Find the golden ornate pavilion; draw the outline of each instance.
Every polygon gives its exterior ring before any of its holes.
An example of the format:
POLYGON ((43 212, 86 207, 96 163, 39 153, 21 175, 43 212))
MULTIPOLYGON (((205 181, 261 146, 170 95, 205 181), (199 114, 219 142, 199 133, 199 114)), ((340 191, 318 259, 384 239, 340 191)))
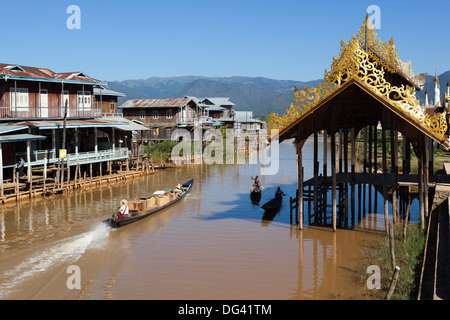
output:
MULTIPOLYGON (((333 229, 336 230, 336 184, 344 183, 343 191, 345 202, 344 214, 348 214, 348 185, 353 186, 358 183, 355 170, 354 147, 355 136, 362 131, 369 142, 369 153, 377 154, 376 145, 376 128, 381 123, 383 140, 383 175, 366 173, 367 167, 359 178, 368 183, 383 185, 385 201, 385 218, 387 227, 387 190, 393 190, 393 213, 394 221, 398 210, 396 197, 400 179, 407 179, 418 185, 421 216, 428 213, 428 170, 432 160, 433 141, 449 150, 446 114, 444 110, 423 108, 416 97, 416 90, 422 90, 426 74, 414 75, 410 63, 401 62, 392 38, 389 42, 381 42, 367 15, 357 35, 353 35, 348 43, 342 41, 339 56, 333 59, 330 71, 325 70, 324 79, 316 88, 306 87, 302 90, 295 88, 294 102, 283 116, 269 113, 268 120, 269 140, 277 139, 281 141, 294 138, 297 144, 299 197, 303 198, 302 148, 307 138, 314 134, 315 151, 314 160, 314 188, 315 216, 319 214, 317 204, 319 200, 326 202, 326 193, 321 195, 319 185, 325 185, 325 190, 330 181, 332 190, 333 229), (386 168, 386 134, 389 130, 392 141, 397 141, 399 132, 405 145, 411 144, 418 159, 418 175, 409 175, 409 168, 404 166, 402 175, 398 175, 398 166, 397 151, 393 149, 392 169, 386 168), (324 131, 324 143, 331 137, 331 177, 327 177, 327 162, 325 148, 323 178, 319 178, 319 165, 317 157, 317 134, 324 131), (341 183, 336 175, 335 134, 340 136, 339 147, 344 148, 344 163, 341 183), (347 151, 349 134, 352 142, 351 177, 348 173, 347 151)), ((301 228, 303 223, 303 201, 299 201, 301 228)), ((372 163, 377 164, 377 158, 371 155, 368 160, 372 163)), ((409 154, 402 159, 409 165, 409 154)), ((434 174, 431 167, 430 174, 434 174)))

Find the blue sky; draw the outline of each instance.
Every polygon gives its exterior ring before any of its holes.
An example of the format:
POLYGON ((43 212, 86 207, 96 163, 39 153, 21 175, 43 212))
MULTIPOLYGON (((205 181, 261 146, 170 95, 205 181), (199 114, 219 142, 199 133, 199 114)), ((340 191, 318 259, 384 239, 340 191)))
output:
POLYGON ((338 55, 341 40, 348 41, 352 35, 357 33, 363 21, 368 5, 378 5, 381 15, 381 29, 376 31, 384 42, 393 37, 401 59, 406 62, 411 59, 413 70, 417 73, 427 72, 434 74, 436 67, 439 74, 450 69, 450 0, 397 0, 385 1, 345 0, 337 1, 263 0, 255 1, 245 0, 209 1, 191 0, 131 0, 127 1, 81 0, 15 0, 2 3, 2 15, 0 25, 4 38, 0 62, 49 68, 57 72, 85 71, 89 76, 104 80, 144 79, 154 76, 174 76, 193 75, 226 77, 231 76, 259 76, 278 79, 307 81, 322 78, 325 68, 329 69, 333 57, 338 55), (81 10, 81 30, 68 30, 66 23, 71 14, 65 12, 70 5, 78 5, 81 10))

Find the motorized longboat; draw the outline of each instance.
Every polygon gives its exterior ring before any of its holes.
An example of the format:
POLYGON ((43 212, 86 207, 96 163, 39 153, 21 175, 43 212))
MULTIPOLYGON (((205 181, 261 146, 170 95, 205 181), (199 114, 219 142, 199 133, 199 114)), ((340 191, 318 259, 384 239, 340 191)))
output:
POLYGON ((119 218, 119 212, 115 212, 110 219, 103 220, 113 228, 118 228, 140 220, 152 215, 174 204, 186 196, 192 188, 194 180, 192 179, 173 189, 161 191, 157 191, 152 195, 146 198, 142 198, 138 200, 128 202, 128 208, 129 212, 127 217, 119 218))

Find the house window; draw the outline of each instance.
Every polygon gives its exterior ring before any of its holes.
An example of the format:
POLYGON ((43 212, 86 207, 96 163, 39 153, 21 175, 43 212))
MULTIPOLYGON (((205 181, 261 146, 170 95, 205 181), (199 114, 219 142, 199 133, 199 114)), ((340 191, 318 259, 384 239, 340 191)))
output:
POLYGON ((78 110, 91 110, 91 92, 87 91, 78 91, 77 96, 78 106, 78 110))
POLYGON ((170 109, 166 110, 166 118, 168 119, 172 119, 173 115, 172 111, 173 110, 170 109))
POLYGON ((20 88, 14 89, 16 88, 10 88, 10 104, 12 109, 16 108, 17 106, 17 111, 28 111, 29 106, 29 102, 28 89, 26 88, 20 88))
POLYGON ((159 114, 158 110, 153 110, 153 119, 158 119, 159 115, 159 114))
POLYGON ((166 136, 171 136, 173 132, 173 128, 169 127, 167 127, 166 130, 166 136))
POLYGON ((159 128, 157 127, 155 128, 153 128, 152 131, 154 136, 160 135, 159 134, 159 128))
POLYGON ((111 101, 110 102, 110 109, 111 113, 115 113, 115 101, 113 100, 111 101))
POLYGON ((140 110, 140 119, 145 119, 145 110, 140 110))

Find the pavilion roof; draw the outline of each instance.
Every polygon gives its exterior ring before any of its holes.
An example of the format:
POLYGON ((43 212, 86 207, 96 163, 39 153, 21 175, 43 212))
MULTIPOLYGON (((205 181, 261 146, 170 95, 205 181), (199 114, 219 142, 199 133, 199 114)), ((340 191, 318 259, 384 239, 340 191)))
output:
POLYGON ((396 114, 425 134, 445 147, 449 147, 446 134, 447 130, 447 124, 444 112, 431 114, 425 112, 417 99, 415 90, 421 85, 422 76, 414 76, 410 67, 410 63, 404 64, 399 58, 392 39, 386 44, 379 40, 367 16, 357 37, 354 34, 348 44, 342 40, 339 56, 333 59, 330 71, 325 70, 324 79, 316 88, 305 86, 304 90, 295 89, 294 102, 283 116, 269 113, 268 120, 268 131, 271 135, 270 139, 278 138, 282 140, 291 138, 293 126, 299 125, 326 102, 333 98, 333 94, 340 89, 349 81, 358 82, 359 87, 372 96, 384 106, 391 110, 395 110, 396 114), (392 74, 400 72, 405 81, 395 81, 398 85, 391 84, 392 74), (271 129, 278 129, 278 133, 272 133, 271 129), (368 39, 367 46, 365 41, 366 37, 368 39))

